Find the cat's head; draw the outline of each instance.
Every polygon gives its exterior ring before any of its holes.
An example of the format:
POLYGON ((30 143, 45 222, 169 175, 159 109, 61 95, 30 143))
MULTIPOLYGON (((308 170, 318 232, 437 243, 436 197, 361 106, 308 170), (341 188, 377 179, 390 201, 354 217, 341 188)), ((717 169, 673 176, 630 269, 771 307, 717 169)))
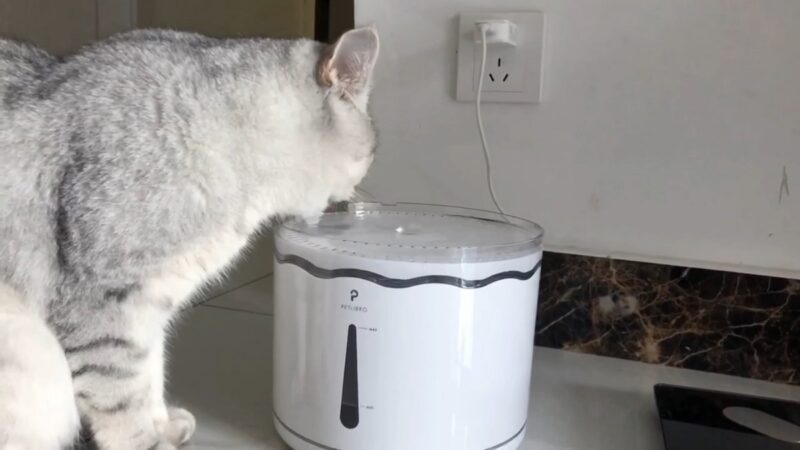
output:
POLYGON ((287 41, 289 61, 282 60, 280 69, 267 71, 268 77, 260 79, 270 87, 260 91, 264 93, 263 109, 258 111, 267 111, 266 120, 254 120, 271 139, 259 139, 261 144, 269 144, 271 161, 279 170, 280 182, 270 177, 270 185, 279 195, 274 205, 280 214, 301 216, 311 219, 319 215, 329 204, 350 199, 372 163, 376 145, 376 134, 368 109, 373 73, 379 46, 378 36, 374 28, 360 28, 346 32, 333 44, 322 44, 306 40, 287 41))
POLYGON ((372 162, 376 144, 376 134, 367 108, 372 84, 372 73, 378 53, 378 36, 374 28, 359 28, 345 33, 333 44, 329 45, 307 42, 298 42, 293 58, 291 82, 298 87, 292 101, 282 103, 284 117, 290 118, 287 138, 294 144, 292 154, 281 162, 286 168, 295 167, 297 171, 287 171, 299 175, 289 188, 295 195, 285 197, 287 201, 293 196, 296 200, 286 207, 289 213, 311 217, 322 212, 330 203, 348 200, 353 196, 355 188, 366 174, 372 162))
POLYGON ((316 63, 315 80, 323 95, 323 111, 330 116, 327 119, 330 135, 325 144, 331 159, 327 161, 334 172, 330 174, 331 194, 329 201, 335 202, 351 199, 355 186, 362 180, 372 162, 376 144, 376 135, 368 110, 369 98, 372 86, 372 75, 379 49, 379 39, 375 29, 370 27, 351 30, 343 34, 336 43, 323 48, 316 63))

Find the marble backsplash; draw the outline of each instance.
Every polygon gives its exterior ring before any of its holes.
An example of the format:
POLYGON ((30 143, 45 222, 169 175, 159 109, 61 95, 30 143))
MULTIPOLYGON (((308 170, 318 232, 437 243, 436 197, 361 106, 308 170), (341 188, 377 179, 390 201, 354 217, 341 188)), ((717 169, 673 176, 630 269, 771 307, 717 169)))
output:
POLYGON ((543 264, 537 322, 536 345, 708 371, 800 385, 800 281, 726 272, 551 253, 545 253, 543 264))

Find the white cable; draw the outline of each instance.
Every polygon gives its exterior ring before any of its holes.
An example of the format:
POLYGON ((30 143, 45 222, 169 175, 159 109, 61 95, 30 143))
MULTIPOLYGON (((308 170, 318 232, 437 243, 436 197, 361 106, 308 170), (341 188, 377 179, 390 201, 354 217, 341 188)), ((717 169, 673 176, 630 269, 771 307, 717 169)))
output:
POLYGON ((498 212, 505 218, 506 213, 500 204, 495 193, 492 172, 491 159, 489 150, 482 121, 481 110, 481 96, 484 78, 487 52, 486 35, 486 24, 477 24, 481 33, 481 40, 482 48, 480 72, 476 96, 476 114, 478 129, 485 159, 487 182, 491 198, 498 212))

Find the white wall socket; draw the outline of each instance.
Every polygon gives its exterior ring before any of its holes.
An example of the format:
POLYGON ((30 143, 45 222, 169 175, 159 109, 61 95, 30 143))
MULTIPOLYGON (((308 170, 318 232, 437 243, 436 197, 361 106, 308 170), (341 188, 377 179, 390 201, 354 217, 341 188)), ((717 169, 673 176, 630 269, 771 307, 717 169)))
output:
POLYGON ((537 11, 517 12, 462 13, 459 18, 459 29, 457 63, 456 100, 462 101, 474 101, 476 96, 482 51, 481 45, 475 42, 475 23, 483 20, 504 19, 511 21, 517 26, 517 45, 487 44, 487 54, 481 102, 539 103, 541 99, 542 81, 542 64, 544 44, 544 14, 537 11))

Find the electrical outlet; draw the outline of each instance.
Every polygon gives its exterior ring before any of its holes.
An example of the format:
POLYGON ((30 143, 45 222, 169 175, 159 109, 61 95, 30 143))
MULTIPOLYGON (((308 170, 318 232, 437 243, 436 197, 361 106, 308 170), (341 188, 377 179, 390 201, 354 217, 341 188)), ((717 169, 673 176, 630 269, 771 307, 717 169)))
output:
POLYGON ((482 93, 482 101, 489 102, 536 103, 540 101, 542 85, 542 61, 544 41, 544 16, 540 11, 489 13, 464 13, 459 16, 459 37, 457 69, 456 99, 460 101, 474 101, 479 81, 482 47, 480 43, 475 42, 476 22, 497 19, 504 19, 513 22, 517 28, 517 42, 515 46, 497 43, 487 44, 486 48, 487 54, 482 93))
MULTIPOLYGON (((487 45, 487 53, 482 90, 484 93, 489 92, 522 92, 524 85, 524 74, 521 66, 517 64, 517 59, 516 48, 511 46, 498 44, 487 45)), ((482 48, 480 45, 476 45, 474 70, 473 75, 473 91, 477 91, 480 74, 480 67, 482 48)))

